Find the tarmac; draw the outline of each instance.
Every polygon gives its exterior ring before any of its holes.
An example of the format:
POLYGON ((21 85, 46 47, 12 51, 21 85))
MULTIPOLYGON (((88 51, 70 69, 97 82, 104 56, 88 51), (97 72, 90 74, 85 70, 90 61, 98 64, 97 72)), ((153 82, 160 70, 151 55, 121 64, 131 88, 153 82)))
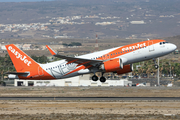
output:
POLYGON ((20 100, 18 101, 27 100, 56 100, 65 101, 63 100, 68 101, 179 101, 180 103, 180 97, 0 97, 0 100, 20 100))

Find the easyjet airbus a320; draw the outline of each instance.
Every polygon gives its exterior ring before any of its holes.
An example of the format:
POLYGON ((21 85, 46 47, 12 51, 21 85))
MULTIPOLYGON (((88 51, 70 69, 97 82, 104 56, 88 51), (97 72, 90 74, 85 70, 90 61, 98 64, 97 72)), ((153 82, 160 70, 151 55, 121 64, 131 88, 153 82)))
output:
MULTIPOLYGON (((133 63, 151 59, 155 59, 162 56, 166 55, 172 52, 177 48, 175 44, 169 43, 164 40, 161 40, 158 39, 154 40, 149 40, 127 45, 109 49, 84 55, 76 57, 71 57, 60 55, 58 54, 54 51, 48 46, 47 47, 53 56, 61 58, 64 60, 61 60, 45 64, 41 64, 36 62, 13 44, 6 45, 6 48, 15 67, 16 71, 17 72, 8 72, 8 74, 13 74, 14 78, 25 79, 43 80, 54 79, 58 79, 67 78, 80 75, 85 74, 93 73, 92 80, 97 82, 98 78, 101 82, 106 82, 106 78, 103 75, 104 73, 109 72, 115 72, 118 74, 122 74, 127 73, 133 71, 133 67, 132 65, 133 63), (100 79, 96 76, 95 72, 102 72, 102 77, 101 75, 100 79)), ((157 68, 158 67, 155 62, 155 67, 157 68)))

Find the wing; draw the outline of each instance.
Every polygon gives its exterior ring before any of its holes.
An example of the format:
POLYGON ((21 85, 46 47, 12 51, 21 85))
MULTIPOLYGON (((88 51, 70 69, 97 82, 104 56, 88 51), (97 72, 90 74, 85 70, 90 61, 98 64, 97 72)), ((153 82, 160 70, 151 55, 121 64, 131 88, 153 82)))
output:
POLYGON ((60 55, 58 54, 47 45, 46 46, 52 55, 59 58, 65 59, 68 63, 67 64, 73 63, 77 63, 78 65, 76 66, 84 65, 85 67, 92 66, 101 65, 99 64, 103 63, 103 60, 94 60, 82 58, 76 57, 71 57, 60 55))

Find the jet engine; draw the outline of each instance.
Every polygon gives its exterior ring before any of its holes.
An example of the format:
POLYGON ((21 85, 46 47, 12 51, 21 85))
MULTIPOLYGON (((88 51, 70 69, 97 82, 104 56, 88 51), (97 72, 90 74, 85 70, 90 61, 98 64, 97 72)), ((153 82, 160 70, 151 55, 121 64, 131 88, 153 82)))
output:
POLYGON ((124 69, 121 69, 117 71, 116 71, 118 75, 130 72, 134 71, 133 70, 133 65, 131 64, 127 65, 126 65, 122 68, 124 69))
POLYGON ((117 58, 107 61, 105 61, 100 67, 101 70, 108 72, 112 72, 117 71, 121 69, 123 69, 123 65, 122 60, 121 58, 117 58))

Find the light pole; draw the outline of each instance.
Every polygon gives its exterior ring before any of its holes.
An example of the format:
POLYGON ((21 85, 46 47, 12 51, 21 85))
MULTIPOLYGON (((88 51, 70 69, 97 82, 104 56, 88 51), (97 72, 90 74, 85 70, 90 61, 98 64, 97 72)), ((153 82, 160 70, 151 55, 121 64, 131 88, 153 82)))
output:
POLYGON ((172 79, 171 68, 171 64, 169 60, 170 70, 170 75, 171 81, 172 83, 172 79))
POLYGON ((158 86, 160 86, 159 73, 159 57, 158 60, 158 67, 157 76, 158 86))

